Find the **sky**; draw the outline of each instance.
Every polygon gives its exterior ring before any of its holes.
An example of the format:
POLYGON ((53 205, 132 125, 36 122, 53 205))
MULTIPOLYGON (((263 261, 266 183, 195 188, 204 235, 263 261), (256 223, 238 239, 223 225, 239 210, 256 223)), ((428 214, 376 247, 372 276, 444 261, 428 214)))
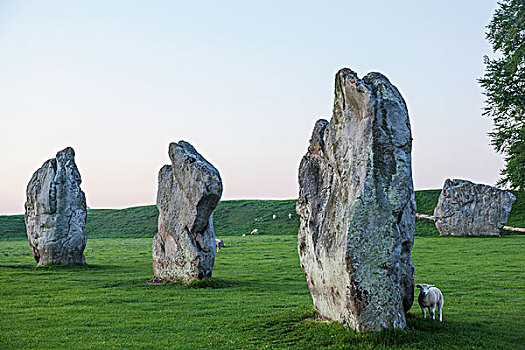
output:
POLYGON ((335 73, 342 67, 352 68, 361 77, 374 70, 385 74, 400 91, 408 106, 414 140, 412 156, 415 189, 440 189, 446 178, 461 178, 494 186, 504 161, 490 146, 491 119, 482 116, 484 97, 477 81, 484 73, 483 55, 494 56, 484 34, 497 4, 495 0, 393 1, 112 1, 0 0, 0 214, 23 214, 26 186, 35 170, 66 146, 74 147, 87 203, 92 208, 122 208, 156 203, 158 169, 169 162, 168 143, 186 139, 220 171, 224 186, 223 199, 275 199, 298 197, 297 170, 316 120, 331 118, 335 73))

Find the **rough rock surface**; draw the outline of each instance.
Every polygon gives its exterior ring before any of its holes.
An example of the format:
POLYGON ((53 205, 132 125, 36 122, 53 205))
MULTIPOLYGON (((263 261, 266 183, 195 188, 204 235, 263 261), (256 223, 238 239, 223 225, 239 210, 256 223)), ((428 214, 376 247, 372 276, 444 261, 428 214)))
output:
POLYGON ((319 120, 314 127, 307 154, 302 159, 299 170, 300 192, 296 208, 301 220, 298 238, 298 248, 301 265, 304 270, 315 308, 319 315, 342 323, 358 331, 376 331, 386 328, 402 328, 406 327, 405 312, 412 306, 414 293, 414 269, 411 257, 414 236, 416 207, 412 181, 411 160, 412 137, 407 109, 402 96, 386 77, 378 73, 370 73, 361 80, 351 69, 342 69, 336 74, 334 107, 331 121, 319 120))
POLYGON ((159 211, 158 232, 153 239, 152 251, 153 255, 153 271, 156 280, 170 281, 185 279, 211 277, 215 258, 216 239, 213 227, 212 213, 219 201, 222 194, 223 187, 219 172, 188 143, 183 140, 178 143, 171 143, 169 147, 169 156, 171 160, 171 165, 166 165, 159 170, 158 181, 157 206, 159 211))
POLYGON ((69 147, 57 153, 56 158, 47 160, 33 175, 27 187, 25 209, 25 223, 30 246, 33 256, 39 265, 44 265, 49 263, 62 264, 85 263, 83 252, 87 242, 86 225, 87 214, 85 194, 80 188, 81 177, 74 160, 75 154, 73 148, 69 147))
POLYGON ((440 195, 439 200, 434 212, 436 226, 441 235, 474 236, 484 236, 488 235, 499 236, 509 216, 513 204, 516 198, 512 193, 487 185, 473 183, 467 180, 455 179, 451 180, 447 179, 440 195))

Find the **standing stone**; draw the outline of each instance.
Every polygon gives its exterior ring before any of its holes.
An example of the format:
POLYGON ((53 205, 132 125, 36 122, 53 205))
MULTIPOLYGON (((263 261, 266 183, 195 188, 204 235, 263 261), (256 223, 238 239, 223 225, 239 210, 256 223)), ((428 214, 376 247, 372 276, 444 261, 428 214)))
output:
POLYGON ((172 164, 163 166, 159 172, 158 180, 157 206, 159 211, 158 232, 154 238, 152 247, 154 276, 156 280, 172 281, 176 280, 211 277, 214 263, 216 241, 213 226, 212 214, 221 197, 223 188, 221 179, 218 170, 199 154, 192 145, 184 141, 177 143, 171 143, 169 147, 169 156, 172 164))
POLYGON ((414 269, 411 257, 414 236, 416 207, 412 181, 411 160, 412 137, 407 109, 402 96, 386 77, 378 73, 370 73, 361 80, 351 69, 342 69, 336 74, 334 107, 331 121, 319 120, 314 127, 307 154, 302 159, 299 170, 300 192, 296 209, 301 219, 298 237, 298 248, 301 265, 304 270, 315 308, 320 316, 337 321, 358 331, 378 331, 384 328, 402 328, 406 326, 405 313, 412 306, 414 293, 414 269))
POLYGON ((47 160, 33 175, 27 187, 25 209, 25 221, 30 247, 34 257, 38 265, 44 265, 49 263, 64 264, 85 263, 83 252, 87 242, 86 225, 87 215, 85 193, 80 189, 81 177, 74 160, 75 154, 73 148, 68 147, 57 153, 56 158, 47 160))
POLYGON ((436 226, 441 235, 470 236, 499 236, 509 216, 514 202, 516 198, 512 193, 487 185, 473 183, 467 180, 455 179, 453 180, 447 179, 441 192, 438 203, 435 209, 434 214, 436 226))

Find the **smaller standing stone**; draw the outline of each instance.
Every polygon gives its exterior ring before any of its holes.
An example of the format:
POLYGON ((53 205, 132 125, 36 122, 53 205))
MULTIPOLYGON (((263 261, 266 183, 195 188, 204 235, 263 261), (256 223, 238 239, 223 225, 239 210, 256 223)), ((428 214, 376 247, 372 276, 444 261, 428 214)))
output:
POLYGON ((159 170, 158 181, 157 206, 159 211, 158 232, 153 239, 152 251, 153 259, 153 272, 156 280, 172 281, 180 279, 189 280, 189 279, 211 277, 215 258, 216 240, 213 225, 212 213, 219 202, 223 188, 221 179, 218 170, 198 153, 192 145, 184 141, 169 145, 169 156, 172 163, 164 166, 159 170))
POLYGON ((512 193, 487 185, 473 183, 467 180, 455 179, 451 180, 447 179, 440 195, 439 200, 434 212, 436 226, 441 235, 468 236, 499 236, 509 216, 514 202, 516 198, 512 193))
POLYGON ((87 215, 85 194, 80 188, 81 177, 74 160, 75 154, 73 148, 68 147, 57 153, 56 158, 47 160, 33 175, 27 187, 27 199, 25 205, 25 220, 28 239, 33 256, 39 266, 50 263, 61 264, 86 263, 83 253, 87 241, 86 226, 87 215))

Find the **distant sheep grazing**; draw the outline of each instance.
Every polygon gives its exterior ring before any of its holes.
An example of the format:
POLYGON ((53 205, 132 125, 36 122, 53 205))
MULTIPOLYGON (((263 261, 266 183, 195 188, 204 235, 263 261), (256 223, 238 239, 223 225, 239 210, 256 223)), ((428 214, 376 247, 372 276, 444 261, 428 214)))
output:
POLYGON ((274 220, 278 217, 274 214, 272 217, 274 220))
POLYGON ((225 247, 224 246, 223 240, 216 238, 216 251, 219 252, 221 248, 225 247))
POLYGON ((416 287, 420 288, 420 292, 418 298, 418 302, 423 314, 424 318, 426 318, 426 312, 425 308, 429 309, 430 316, 435 320, 435 313, 436 305, 438 309, 439 319, 442 322, 442 310, 444 302, 443 296, 441 291, 433 285, 423 284, 417 284, 416 287))
POLYGON ((258 229, 254 229, 251 233, 253 235, 258 235, 259 234, 259 230, 258 229))

